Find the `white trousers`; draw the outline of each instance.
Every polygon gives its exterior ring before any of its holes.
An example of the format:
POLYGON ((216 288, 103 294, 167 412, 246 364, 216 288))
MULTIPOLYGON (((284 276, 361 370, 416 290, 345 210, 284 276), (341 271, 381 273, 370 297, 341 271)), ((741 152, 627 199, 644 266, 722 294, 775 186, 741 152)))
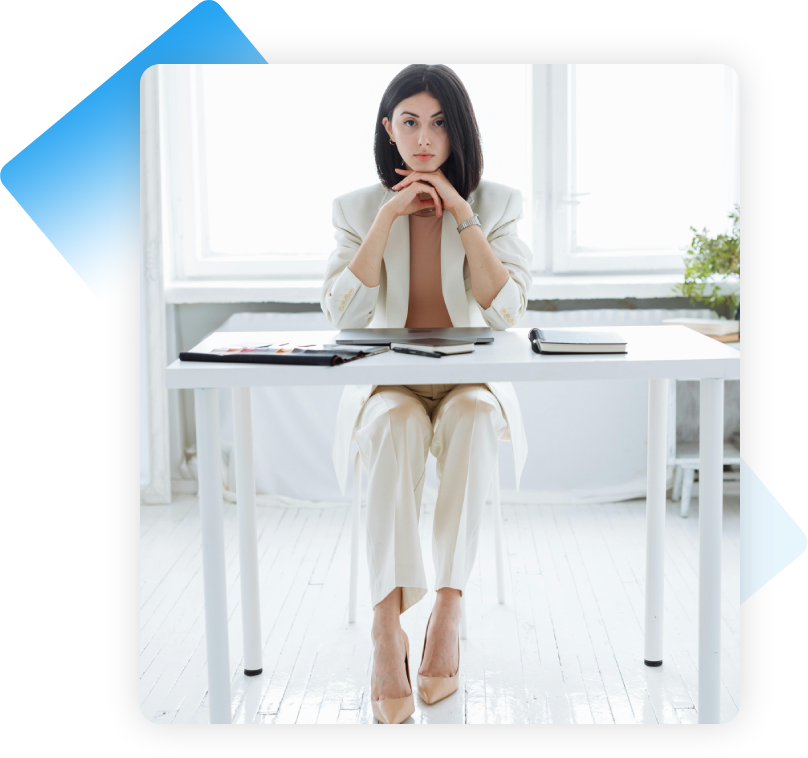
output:
POLYGON ((484 384, 378 386, 367 400, 357 420, 355 434, 363 463, 368 473, 367 552, 373 608, 397 587, 402 587, 401 613, 417 602, 428 592, 418 528, 427 457, 430 449, 437 461, 438 493, 434 517, 432 552, 437 591, 445 586, 464 591, 476 557, 479 531, 484 505, 498 460, 499 440, 508 428, 500 403, 484 384))

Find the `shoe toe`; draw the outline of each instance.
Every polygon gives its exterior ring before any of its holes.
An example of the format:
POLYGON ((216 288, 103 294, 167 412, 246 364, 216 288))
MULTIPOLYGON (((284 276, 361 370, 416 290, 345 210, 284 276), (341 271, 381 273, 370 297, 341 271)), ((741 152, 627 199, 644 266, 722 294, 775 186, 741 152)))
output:
POLYGON ((452 677, 430 677, 419 674, 417 678, 418 692, 420 697, 428 704, 432 704, 447 697, 455 692, 458 688, 458 683, 459 677, 456 675, 452 677))

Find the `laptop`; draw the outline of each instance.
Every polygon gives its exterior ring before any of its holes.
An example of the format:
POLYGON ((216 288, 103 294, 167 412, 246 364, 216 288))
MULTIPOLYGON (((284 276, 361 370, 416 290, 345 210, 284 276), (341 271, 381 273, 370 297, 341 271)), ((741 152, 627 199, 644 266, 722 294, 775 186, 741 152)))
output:
POLYGON ((403 343, 427 339, 446 339, 454 342, 479 344, 492 343, 494 339, 494 331, 487 327, 453 327, 449 328, 372 328, 348 329, 340 331, 335 340, 336 344, 359 345, 388 345, 392 342, 403 343))

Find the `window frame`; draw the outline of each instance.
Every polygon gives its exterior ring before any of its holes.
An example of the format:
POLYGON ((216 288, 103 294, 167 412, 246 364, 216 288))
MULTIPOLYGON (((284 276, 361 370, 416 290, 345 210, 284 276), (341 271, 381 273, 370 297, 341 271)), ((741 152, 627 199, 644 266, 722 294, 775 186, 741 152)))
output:
POLYGON ((201 65, 160 64, 159 71, 161 154, 165 157, 160 167, 164 185, 164 233, 171 242, 170 266, 166 266, 168 279, 182 281, 212 279, 218 280, 308 278, 324 276, 328 256, 311 256, 272 254, 261 256, 225 255, 211 250, 207 209, 207 173, 205 155, 204 90, 201 65))
MULTIPOLYGON (((167 281, 316 279, 324 277, 327 255, 270 254, 262 256, 226 255, 210 250, 207 214, 203 73, 201 65, 159 65, 160 169, 163 186, 163 222, 168 251, 165 260, 167 281)), ((574 184, 574 89, 576 64, 525 64, 528 68, 526 80, 530 99, 531 137, 525 156, 531 167, 524 212, 531 234, 534 274, 606 274, 681 273, 684 269, 684 250, 603 250, 578 248, 575 243, 575 212, 579 195, 574 184)), ((739 116, 737 77, 728 66, 726 96, 730 98, 725 128, 729 130, 727 165, 729 170, 728 191, 736 201, 739 193, 739 116)))
MULTIPOLYGON (((539 198, 534 191, 535 218, 534 253, 545 267, 544 273, 570 274, 683 272, 686 248, 638 249, 600 249, 582 248, 576 245, 576 209, 581 195, 574 183, 576 154, 575 147, 575 89, 576 64, 533 64, 532 108, 533 116, 533 186, 546 188, 539 198), (537 231, 544 228, 545 235, 537 231)), ((737 183, 739 154, 732 146, 737 137, 737 88, 730 77, 734 72, 727 68, 725 98, 730 98, 724 127, 727 131, 727 144, 732 154, 727 157, 728 163, 727 199, 737 201, 737 183)))

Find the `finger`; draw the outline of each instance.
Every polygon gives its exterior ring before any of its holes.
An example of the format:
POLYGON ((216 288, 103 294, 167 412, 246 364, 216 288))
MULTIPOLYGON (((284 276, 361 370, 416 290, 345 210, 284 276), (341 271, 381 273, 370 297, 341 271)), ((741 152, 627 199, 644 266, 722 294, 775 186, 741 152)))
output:
POLYGON ((438 206, 435 207, 438 209, 438 215, 441 215, 443 207, 442 203, 443 200, 438 184, 433 185, 429 180, 429 174, 423 174, 419 176, 419 180, 417 183, 425 188, 425 191, 429 192, 433 197, 437 198, 438 206))
POLYGON ((436 215, 441 216, 443 212, 443 208, 442 199, 439 193, 435 189, 434 194, 436 201, 436 215))
POLYGON ((438 211, 440 203, 439 198, 431 186, 422 182, 416 181, 409 185, 408 189, 413 192, 413 199, 418 202, 420 211, 433 207, 438 211), (422 199, 419 195, 426 194, 431 195, 431 199, 422 199))
POLYGON ((421 182, 434 187, 437 189, 439 188, 439 180, 437 180, 431 172, 427 173, 418 173, 416 177, 408 177, 410 180, 414 179, 421 182))
POLYGON ((412 171, 414 170, 396 168, 395 171, 402 174, 407 175, 415 172, 412 171))
POLYGON ((412 176, 408 176, 403 179, 398 183, 391 188, 395 190, 397 189, 401 189, 407 186, 411 183, 417 180, 412 176))
POLYGON ((442 205, 440 197, 436 190, 430 185, 424 183, 424 185, 429 193, 433 197, 435 201, 436 215, 439 216, 442 214, 442 205))
MULTIPOLYGON (((427 194, 432 195, 438 205, 442 207, 442 198, 436 189, 432 185, 422 181, 418 181, 408 185, 412 188, 414 188, 417 194, 427 194)), ((428 200, 421 201, 425 203, 431 202, 428 200)))

